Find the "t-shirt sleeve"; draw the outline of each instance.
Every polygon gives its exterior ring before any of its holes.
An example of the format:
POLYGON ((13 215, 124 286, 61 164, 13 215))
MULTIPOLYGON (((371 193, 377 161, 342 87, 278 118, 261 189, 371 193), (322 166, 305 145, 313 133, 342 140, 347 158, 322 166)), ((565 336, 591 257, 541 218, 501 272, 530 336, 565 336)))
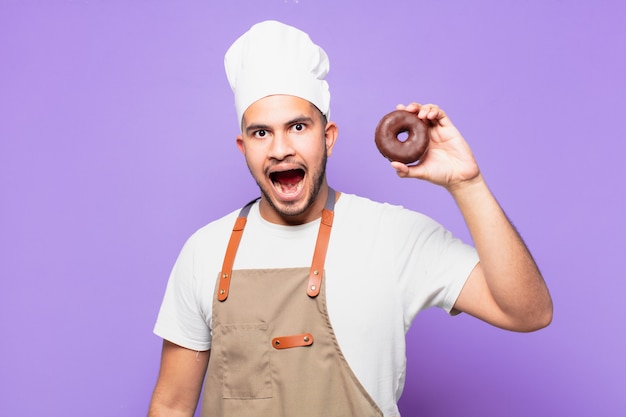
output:
POLYGON ((210 349, 211 345, 211 336, 207 320, 197 299, 197 291, 198 281, 194 271, 194 242, 193 237, 184 245, 177 259, 170 275, 164 296, 154 329, 155 334, 171 342, 192 350, 203 351, 210 349))
POLYGON ((442 276, 448 276, 447 285, 437 296, 433 298, 433 305, 441 308, 450 314, 459 314, 452 311, 453 307, 469 276, 479 261, 475 248, 453 237, 451 233, 446 231, 447 237, 442 243, 441 250, 444 261, 439 264, 442 271, 434 271, 435 273, 440 272, 442 276))
POLYGON ((413 213, 407 215, 413 218, 407 223, 413 226, 405 229, 405 233, 400 234, 402 240, 398 244, 398 257, 401 269, 400 278, 403 282, 401 287, 406 289, 405 298, 406 311, 411 320, 417 312, 429 307, 438 307, 454 315, 452 309, 468 277, 479 261, 475 248, 457 238, 453 234, 431 218, 420 214, 413 213))

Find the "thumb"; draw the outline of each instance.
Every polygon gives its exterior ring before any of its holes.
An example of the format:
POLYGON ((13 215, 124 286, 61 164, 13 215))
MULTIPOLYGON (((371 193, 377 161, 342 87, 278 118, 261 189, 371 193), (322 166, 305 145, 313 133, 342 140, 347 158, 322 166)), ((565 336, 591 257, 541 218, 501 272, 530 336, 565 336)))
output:
POLYGON ((422 171, 423 171, 422 167, 418 164, 409 166, 397 161, 392 161, 391 164, 392 168, 396 171, 397 175, 402 178, 422 178, 423 175, 422 171))

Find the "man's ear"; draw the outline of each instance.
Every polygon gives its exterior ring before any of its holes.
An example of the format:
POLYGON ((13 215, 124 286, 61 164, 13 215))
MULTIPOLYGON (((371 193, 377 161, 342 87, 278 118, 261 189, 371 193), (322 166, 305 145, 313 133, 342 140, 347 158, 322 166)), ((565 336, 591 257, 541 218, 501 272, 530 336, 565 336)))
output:
POLYGON ((333 122, 327 122, 325 129, 325 140, 327 152, 327 156, 330 156, 338 135, 338 129, 337 125, 333 122))
POLYGON ((243 137, 241 134, 236 137, 236 143, 237 147, 241 153, 245 155, 245 147, 243 139, 243 137))

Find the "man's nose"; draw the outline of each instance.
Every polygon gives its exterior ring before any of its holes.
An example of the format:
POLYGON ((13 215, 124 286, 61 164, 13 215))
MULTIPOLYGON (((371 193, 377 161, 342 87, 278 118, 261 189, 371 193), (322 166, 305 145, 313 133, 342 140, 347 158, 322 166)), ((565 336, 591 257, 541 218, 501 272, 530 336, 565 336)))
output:
POLYGON ((274 159, 281 160, 285 159, 285 158, 294 154, 294 150, 292 144, 291 138, 287 134, 283 133, 275 133, 271 143, 269 157, 274 159))

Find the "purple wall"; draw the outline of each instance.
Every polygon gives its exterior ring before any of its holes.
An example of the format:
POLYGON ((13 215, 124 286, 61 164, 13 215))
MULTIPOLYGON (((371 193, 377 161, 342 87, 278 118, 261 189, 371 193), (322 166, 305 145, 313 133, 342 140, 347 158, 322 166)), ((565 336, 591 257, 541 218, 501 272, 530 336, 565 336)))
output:
POLYGON ((255 22, 272 17, 303 28, 326 49, 331 59, 332 118, 340 124, 340 139, 330 162, 329 177, 334 188, 422 210, 466 238, 465 227, 449 195, 430 184, 398 179, 373 145, 373 130, 380 117, 402 101, 436 102, 444 107, 470 143, 493 190, 530 246, 549 284, 556 305, 553 326, 537 333, 522 335, 495 329, 469 317, 450 318, 436 309, 419 315, 409 335, 409 375, 401 407, 405 416, 626 416, 626 327, 621 319, 626 282, 623 263, 626 250, 624 183, 626 68, 626 8, 621 1, 569 2, 552 0, 516 2, 455 0, 432 2, 412 0, 383 1, 289 0, 204 1, 0 0, 0 416, 144 416, 157 373, 161 342, 151 332, 171 266, 183 242, 196 228, 246 202, 257 191, 235 146, 236 116, 222 66, 223 53, 233 40, 255 22))

